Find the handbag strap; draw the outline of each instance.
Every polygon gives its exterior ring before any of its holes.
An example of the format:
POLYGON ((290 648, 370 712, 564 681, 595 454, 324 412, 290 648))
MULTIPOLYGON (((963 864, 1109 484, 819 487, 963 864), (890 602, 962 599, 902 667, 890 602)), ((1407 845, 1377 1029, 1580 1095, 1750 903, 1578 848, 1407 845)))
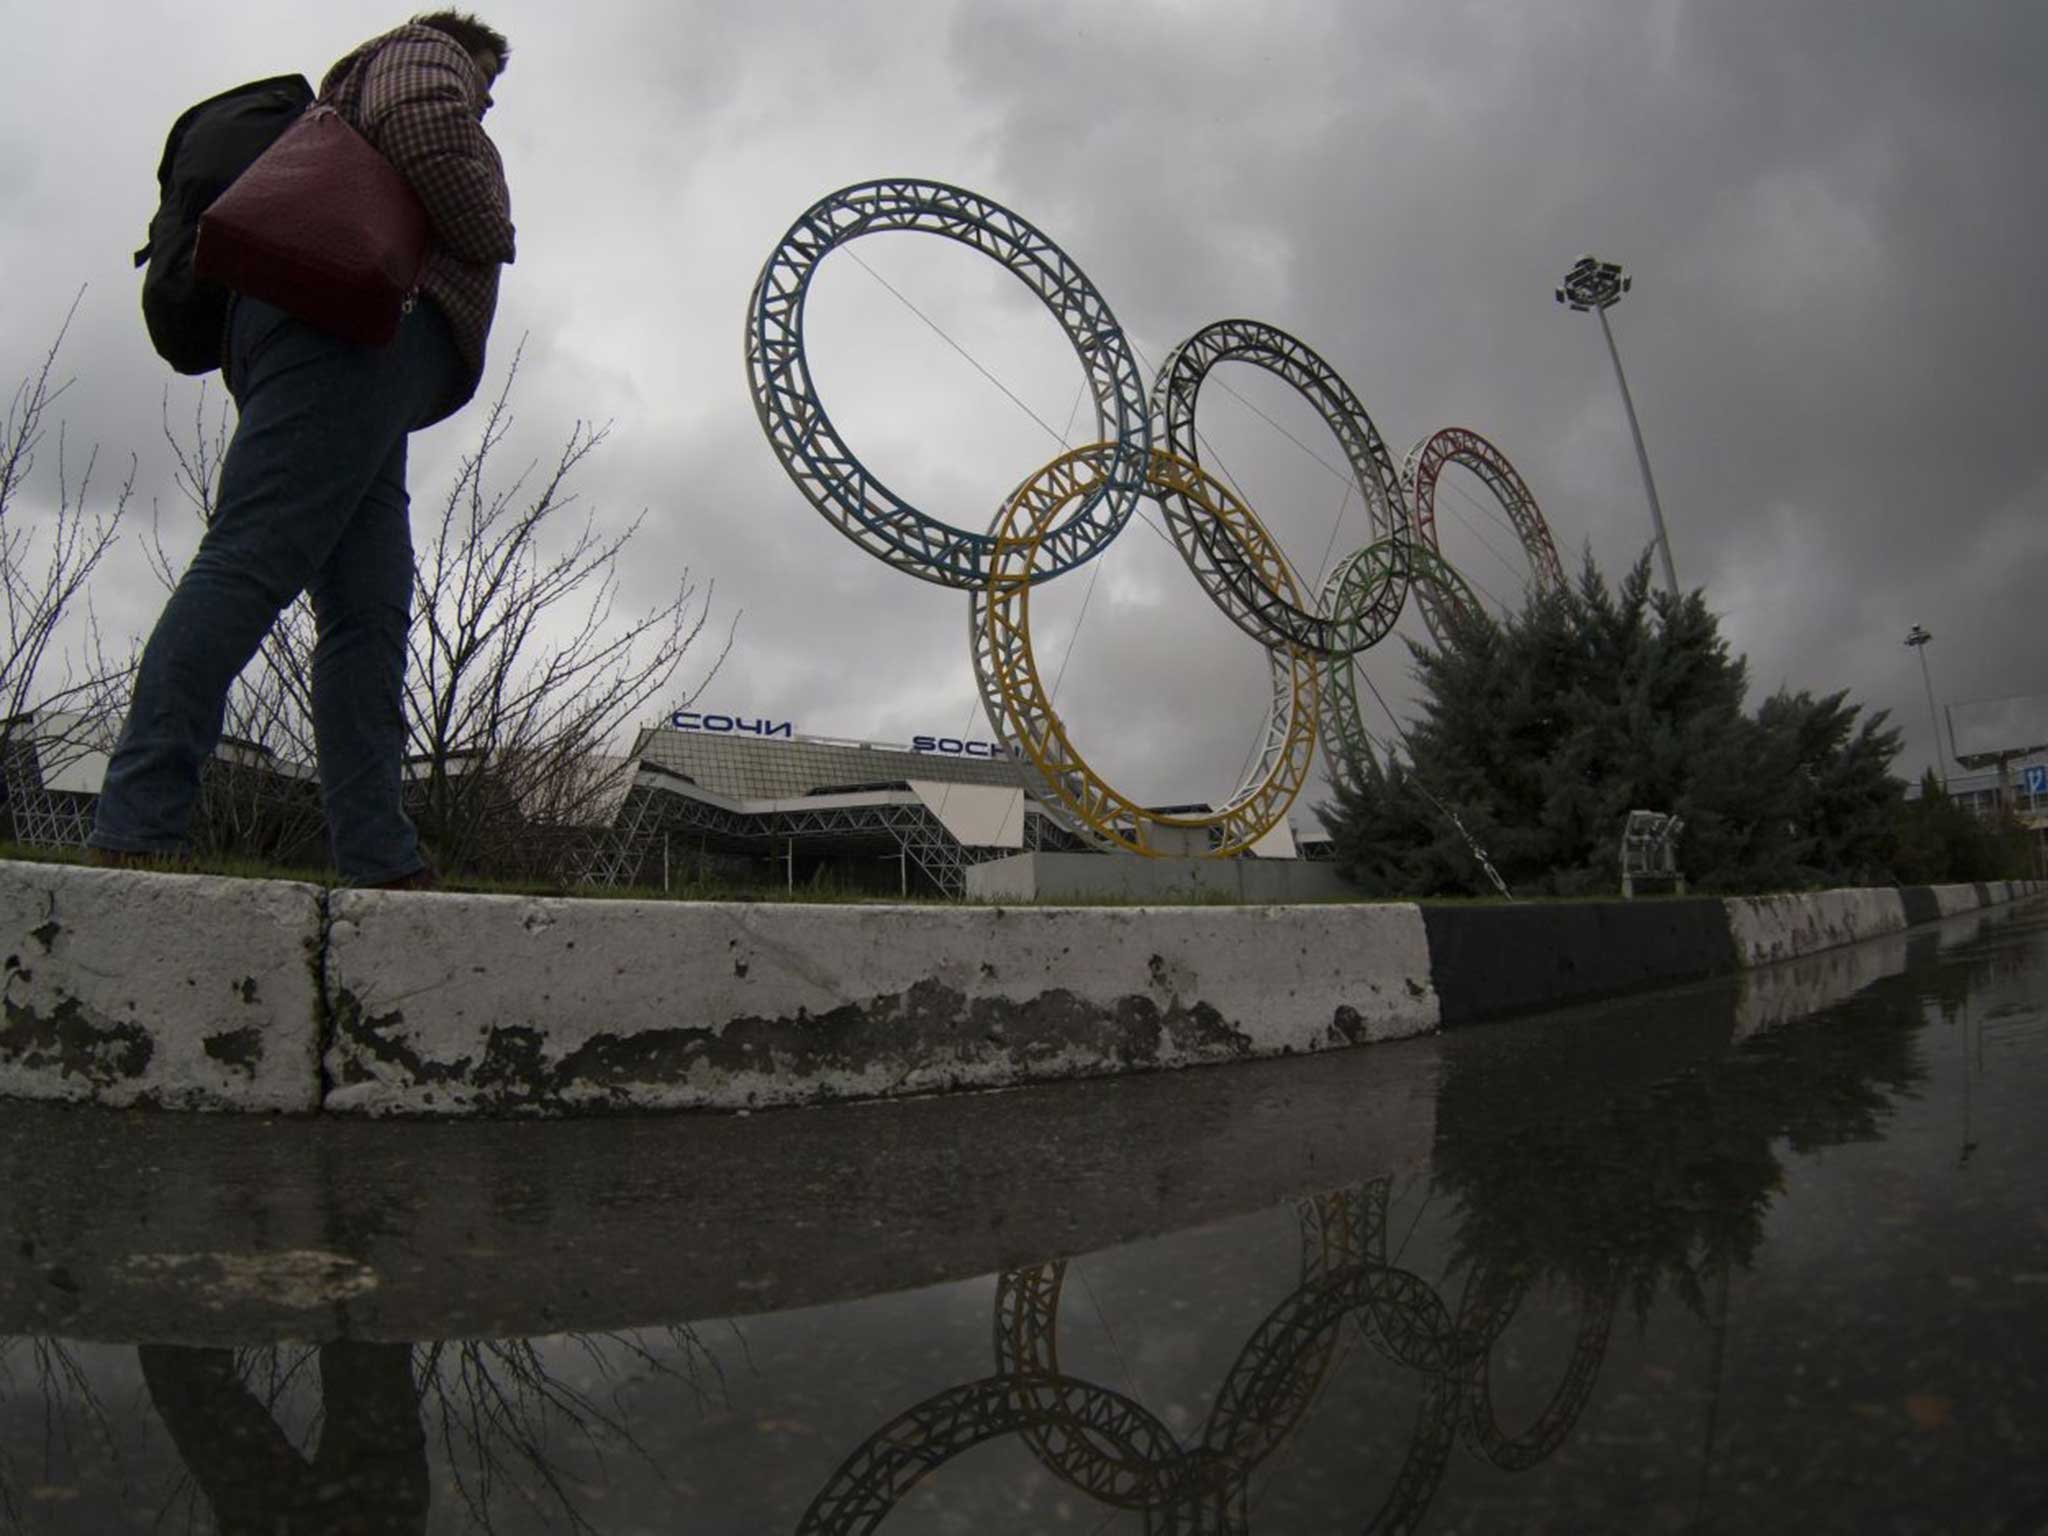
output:
POLYGON ((364 78, 369 66, 382 50, 381 46, 363 50, 356 56, 347 72, 330 84, 324 80, 322 90, 308 111, 324 107, 334 111, 353 128, 361 133, 360 109, 364 78))

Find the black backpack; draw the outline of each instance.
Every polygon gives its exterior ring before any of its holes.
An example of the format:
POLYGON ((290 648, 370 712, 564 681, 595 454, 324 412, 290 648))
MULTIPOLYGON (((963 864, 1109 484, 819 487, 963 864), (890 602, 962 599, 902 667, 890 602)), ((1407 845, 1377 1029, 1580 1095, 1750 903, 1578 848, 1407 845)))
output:
POLYGON ((161 201, 149 227, 148 243, 134 254, 137 268, 147 265, 142 290, 142 310, 155 350, 180 373, 198 375, 220 366, 229 294, 225 288, 196 279, 191 266, 200 215, 311 105, 315 94, 303 76, 287 75, 256 81, 217 95, 186 110, 171 128, 157 172, 161 201))

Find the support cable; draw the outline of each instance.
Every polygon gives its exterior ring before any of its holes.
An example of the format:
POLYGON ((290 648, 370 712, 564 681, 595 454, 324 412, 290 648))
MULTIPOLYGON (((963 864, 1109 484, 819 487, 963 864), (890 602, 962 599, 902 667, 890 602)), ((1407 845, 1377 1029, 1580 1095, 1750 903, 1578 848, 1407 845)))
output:
MULTIPOLYGON (((1446 480, 1440 477, 1437 482, 1439 488, 1447 485, 1469 506, 1491 521, 1512 539, 1519 543, 1522 536, 1504 515, 1501 506, 1496 502, 1491 505, 1475 497, 1456 480, 1446 480)), ((1458 460, 1452 459, 1444 468, 1465 467, 1458 460)))
MULTIPOLYGON (((881 286, 1044 431, 1054 438, 1064 451, 1071 448, 1070 434, 1088 385, 1085 377, 1077 388, 1063 431, 1054 429, 955 338, 850 248, 847 254, 881 286)), ((1081 608, 1052 688, 1051 698, 1056 702, 1068 663, 1072 657, 1102 563, 1092 560, 1089 580, 1084 592, 1081 608)), ((977 701, 971 703, 961 729, 963 735, 972 728, 982 705, 977 701)), ((948 781, 937 812, 943 826, 943 812, 949 803, 952 784, 948 781)), ((1139 512, 1138 516, 1163 542, 1172 543, 1165 533, 1139 512)))
MULTIPOLYGON (((1439 502, 1441 509, 1450 513, 1460 524, 1469 533, 1526 589, 1528 582, 1525 573, 1499 551, 1478 527, 1469 521, 1453 507, 1442 506, 1439 502)), ((1479 584, 1469 573, 1462 573, 1468 582, 1490 598, 1506 613, 1511 611, 1496 597, 1479 584)), ((1453 484, 1453 489, 1472 505, 1479 505, 1469 494, 1453 484)), ((1510 526, 1509 533, 1519 538, 1510 526)))
MULTIPOLYGON (((1070 434, 1088 383, 1085 376, 1077 390, 1064 430, 1056 430, 983 363, 849 246, 846 252, 852 260, 1005 397, 1059 444, 1063 452, 1071 448, 1070 434)), ((1066 670, 1076 646, 1102 564, 1101 560, 1089 562, 1091 568, 1081 607, 1051 690, 1051 700, 1056 703, 1066 670)), ((1134 506, 1133 512, 1162 542, 1173 543, 1167 534, 1134 506)), ((971 704, 961 732, 971 729, 981 707, 978 701, 971 704)), ((938 807, 941 817, 950 797, 950 781, 938 807)))
MULTIPOLYGON (((1505 900, 1515 901, 1513 894, 1485 851, 1454 810, 1432 793, 1422 781, 1418 772, 1411 771, 1410 780, 1420 794, 1448 820, 1461 837, 1491 883, 1505 900)), ((1368 687, 1404 745, 1408 746, 1411 769, 1415 761, 1412 746, 1403 727, 1368 674, 1354 673, 1365 677, 1368 687)), ((1391 762, 1391 749, 1367 732, 1368 742, 1391 762)))
POLYGON ((1068 446, 1061 434, 1057 432, 1027 404, 911 300, 866 262, 849 245, 846 254, 946 343, 953 350, 1044 431, 1064 448, 1068 446))
MULTIPOLYGON (((1080 633, 1104 560, 1099 559, 1090 562, 1089 580, 1084 590, 1082 602, 1054 679, 1049 698, 1049 705, 1056 706, 1066 670, 1078 643, 1080 633)), ((1071 432, 1086 385, 1085 377, 1069 412, 1067 431, 1071 432)), ((1063 446, 1072 446, 1062 437, 1063 446)))
MULTIPOLYGON (((1054 429, 943 328, 850 248, 846 247, 847 254, 917 318, 938 336, 1065 450, 1072 447, 1066 435, 1054 429)), ((1163 542, 1172 545, 1170 536, 1135 506, 1132 515, 1142 522, 1163 542)), ((1085 393, 1085 377, 1081 389, 1085 393)))

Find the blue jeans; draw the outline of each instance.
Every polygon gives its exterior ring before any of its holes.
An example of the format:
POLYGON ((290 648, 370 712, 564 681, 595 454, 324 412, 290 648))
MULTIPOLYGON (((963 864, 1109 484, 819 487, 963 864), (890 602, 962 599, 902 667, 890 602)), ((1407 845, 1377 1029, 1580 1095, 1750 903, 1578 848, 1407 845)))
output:
POLYGON ((319 774, 335 865, 347 881, 373 885, 423 868, 416 833, 401 804, 405 729, 403 683, 413 581, 406 461, 408 433, 439 418, 463 371, 447 320, 432 302, 418 302, 391 344, 374 349, 332 339, 265 303, 238 300, 229 333, 230 385, 240 416, 223 463, 215 516, 144 648, 127 721, 107 772, 90 844, 108 850, 173 854, 185 846, 202 770, 220 737, 227 693, 280 614, 303 591, 311 594, 317 633, 310 692, 319 774))

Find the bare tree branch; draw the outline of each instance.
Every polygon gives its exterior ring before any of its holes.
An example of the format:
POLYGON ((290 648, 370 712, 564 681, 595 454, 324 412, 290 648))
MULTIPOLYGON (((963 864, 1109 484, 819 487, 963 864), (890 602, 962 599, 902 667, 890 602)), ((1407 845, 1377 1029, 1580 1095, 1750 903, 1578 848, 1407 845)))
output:
MULTIPOLYGON (((408 705, 423 830, 446 865, 509 875, 554 875, 536 864, 549 845, 534 828, 567 828, 603 819, 626 765, 606 756, 625 725, 666 689, 708 624, 714 587, 698 585, 685 567, 668 602, 640 616, 618 616, 619 563, 645 518, 603 535, 592 513, 558 546, 548 544, 562 513, 577 506, 571 479, 608 438, 610 426, 576 421, 549 467, 529 463, 500 488, 491 487, 488 469, 511 429, 510 399, 521 361, 516 354, 472 452, 463 460, 433 536, 418 559, 408 705)), ((731 643, 731 631, 697 687, 716 671, 731 643)))
POLYGON ((85 592, 90 578, 112 547, 133 494, 137 468, 133 457, 108 506, 93 501, 99 451, 88 448, 74 482, 65 423, 55 421, 54 501, 29 494, 52 422, 52 409, 70 386, 56 375, 58 358, 83 293, 81 288, 40 361, 27 372, 10 397, 0 441, 0 762, 7 764, 5 795, 21 785, 46 781, 73 756, 105 743, 130 662, 109 662, 85 592), (86 607, 84 649, 78 657, 52 654, 60 629, 77 606, 86 607), (25 774, 24 748, 34 759, 32 772, 25 774))

